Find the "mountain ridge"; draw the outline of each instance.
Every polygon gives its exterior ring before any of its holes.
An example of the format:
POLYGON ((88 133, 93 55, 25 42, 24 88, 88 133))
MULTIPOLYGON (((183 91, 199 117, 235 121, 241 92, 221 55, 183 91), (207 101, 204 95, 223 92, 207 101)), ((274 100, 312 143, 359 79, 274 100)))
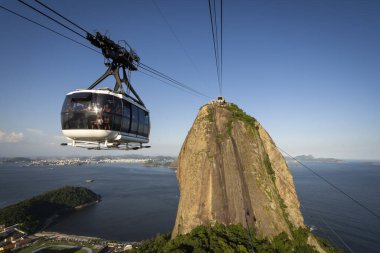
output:
MULTIPOLYGON (((233 104, 227 104, 209 103, 201 108, 189 132, 181 149, 178 161, 177 177, 179 182, 180 198, 175 225, 172 234, 172 238, 189 232, 198 225, 221 223, 226 225, 237 224, 255 229, 257 235, 263 238, 273 238, 281 233, 285 233, 291 238, 294 230, 305 227, 292 177, 284 158, 269 135, 256 119, 246 114, 237 106, 233 104)), ((319 252, 325 252, 319 246, 314 237, 310 234, 309 243, 316 247, 319 252)))

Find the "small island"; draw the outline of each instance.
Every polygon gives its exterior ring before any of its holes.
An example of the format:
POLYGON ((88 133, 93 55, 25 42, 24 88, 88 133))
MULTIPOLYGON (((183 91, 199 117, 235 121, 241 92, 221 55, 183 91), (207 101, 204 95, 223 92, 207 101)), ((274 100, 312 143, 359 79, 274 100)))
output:
POLYGON ((332 158, 317 158, 312 155, 298 155, 300 156, 295 156, 294 158, 287 156, 289 157, 285 157, 286 161, 289 163, 297 163, 297 161, 306 162, 310 162, 327 163, 340 163, 344 161, 338 159, 332 158))
POLYGON ((77 187, 67 186, 62 188, 44 193, 10 206, 0 209, 0 225, 11 226, 18 223, 20 229, 30 234, 38 231, 48 226, 56 218, 60 215, 68 213, 80 208, 99 202, 101 200, 101 196, 86 188, 82 187, 77 187))

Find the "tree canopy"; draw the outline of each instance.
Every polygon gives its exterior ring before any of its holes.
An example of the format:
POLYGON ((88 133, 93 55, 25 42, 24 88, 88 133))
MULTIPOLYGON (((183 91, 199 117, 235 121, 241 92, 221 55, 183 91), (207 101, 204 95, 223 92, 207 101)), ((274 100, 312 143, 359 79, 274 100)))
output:
POLYGON ((45 193, 20 202, 16 204, 0 209, 0 223, 9 226, 16 224, 21 224, 19 227, 29 233, 34 233, 43 227, 48 219, 53 216, 60 213, 73 210, 78 206, 90 203, 95 201, 100 200, 100 196, 90 190, 83 187, 75 187, 68 186, 45 193))
MULTIPOLYGON (((230 225, 226 226, 218 223, 212 226, 210 225, 203 225, 194 229, 188 234, 178 236, 170 241, 170 234, 164 235, 158 235, 153 239, 143 241, 139 248, 135 249, 134 252, 175 252, 179 253, 184 252, 234 252, 245 253, 252 252, 253 247, 254 252, 267 253, 292 252, 303 253, 310 253, 317 252, 314 247, 307 244, 307 239, 310 233, 308 230, 300 228, 293 231, 293 240, 290 239, 286 233, 281 233, 271 240, 263 239, 259 239, 255 234, 253 230, 250 231, 240 225, 230 225)), ((327 242, 323 242, 322 247, 328 252, 341 252, 330 246, 327 242)))

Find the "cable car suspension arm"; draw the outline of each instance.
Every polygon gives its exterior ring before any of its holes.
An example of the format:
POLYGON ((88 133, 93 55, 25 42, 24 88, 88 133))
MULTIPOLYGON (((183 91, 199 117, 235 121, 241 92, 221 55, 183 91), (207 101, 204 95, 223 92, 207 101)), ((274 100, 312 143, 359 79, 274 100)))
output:
POLYGON ((139 103, 144 106, 145 106, 142 100, 137 93, 129 81, 127 77, 126 71, 126 67, 123 65, 115 63, 107 63, 108 67, 105 73, 91 85, 88 89, 92 89, 94 88, 100 83, 104 80, 111 75, 113 75, 116 81, 113 92, 117 93, 118 92, 127 96, 127 95, 122 85, 123 83, 127 86, 128 90, 130 90, 135 97, 138 103, 139 103), (123 78, 121 79, 119 73, 121 67, 123 74, 123 78))
POLYGON ((92 89, 95 87, 106 78, 111 75, 113 75, 116 81, 116 83, 113 92, 121 92, 122 94, 127 95, 124 90, 122 84, 124 83, 127 87, 133 94, 139 103, 144 106, 144 104, 133 87, 129 81, 126 72, 126 68, 130 71, 134 71, 138 70, 138 66, 140 62, 140 58, 127 43, 129 50, 126 48, 121 46, 110 39, 106 36, 96 32, 95 36, 89 33, 88 32, 86 37, 88 41, 89 40, 91 44, 101 49, 103 56, 107 59, 111 61, 111 63, 106 64, 108 67, 107 71, 96 81, 88 89, 92 89), (120 77, 120 68, 122 69, 123 75, 122 80, 120 77))

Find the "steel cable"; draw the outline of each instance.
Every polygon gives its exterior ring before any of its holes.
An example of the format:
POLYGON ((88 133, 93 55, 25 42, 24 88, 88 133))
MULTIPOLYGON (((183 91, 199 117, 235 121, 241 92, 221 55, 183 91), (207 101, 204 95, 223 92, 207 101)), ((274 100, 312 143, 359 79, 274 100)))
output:
POLYGON ((35 11, 39 13, 49 19, 60 25, 65 28, 79 36, 85 39, 86 39, 86 37, 70 28, 62 23, 46 14, 32 6, 26 3, 22 0, 17 0, 21 3, 25 5, 35 11))

